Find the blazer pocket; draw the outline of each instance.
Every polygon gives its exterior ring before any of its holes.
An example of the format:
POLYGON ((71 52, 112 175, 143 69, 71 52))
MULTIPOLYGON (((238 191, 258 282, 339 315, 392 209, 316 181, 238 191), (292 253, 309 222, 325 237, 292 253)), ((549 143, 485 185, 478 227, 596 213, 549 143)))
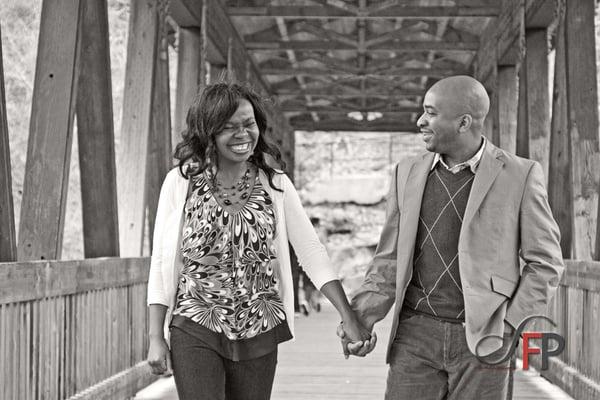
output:
POLYGON ((518 284, 518 283, 507 279, 497 275, 491 275, 491 282, 492 290, 497 293, 501 294, 509 298, 511 298, 518 284))

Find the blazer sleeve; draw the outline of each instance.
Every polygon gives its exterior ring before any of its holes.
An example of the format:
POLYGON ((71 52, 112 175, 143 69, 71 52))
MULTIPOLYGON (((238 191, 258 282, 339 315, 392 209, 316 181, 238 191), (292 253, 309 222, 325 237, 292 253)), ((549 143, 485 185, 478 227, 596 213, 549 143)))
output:
POLYGON ((154 227, 153 242, 147 292, 147 304, 159 304, 168 305, 169 304, 165 290, 162 272, 163 255, 162 250, 163 237, 168 217, 175 208, 175 179, 178 171, 172 170, 166 177, 161 188, 154 227))
POLYGON ((281 182, 283 187, 283 205, 286 223, 285 224, 288 238, 298 258, 300 264, 316 287, 320 289, 325 283, 338 279, 337 273, 333 269, 324 245, 320 241, 302 205, 299 197, 292 183, 286 175, 282 174, 281 182))
POLYGON ((540 164, 536 162, 531 168, 528 175, 520 208, 520 257, 525 261, 519 284, 512 298, 509 302, 505 319, 514 327, 518 327, 521 322, 526 318, 534 315, 545 314, 545 307, 557 289, 561 276, 564 270, 564 263, 560 246, 560 236, 559 229, 553 217, 548 202, 544 176, 540 164))
POLYGON ((373 325, 385 317, 395 301, 396 289, 396 273, 398 238, 400 213, 397 195, 398 174, 399 166, 396 165, 391 181, 389 192, 386 199, 386 217, 384 226, 373 258, 367 269, 364 281, 354 296, 351 304, 360 320, 368 329, 372 329, 373 325))

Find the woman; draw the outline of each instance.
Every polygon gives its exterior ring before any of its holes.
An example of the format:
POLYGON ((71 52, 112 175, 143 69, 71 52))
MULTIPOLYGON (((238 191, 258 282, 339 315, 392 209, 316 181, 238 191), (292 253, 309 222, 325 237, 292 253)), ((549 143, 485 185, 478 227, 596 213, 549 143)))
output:
POLYGON ((310 277, 337 309, 343 321, 345 331, 353 340, 366 342, 371 335, 358 322, 347 301, 340 283, 330 266, 326 253, 301 205, 298 195, 288 177, 266 164, 266 155, 281 164, 280 152, 265 140, 266 114, 261 99, 250 89, 238 84, 219 83, 207 87, 189 110, 183 141, 177 145, 175 157, 179 160, 179 167, 169 172, 162 186, 156 219, 148 291, 150 341, 148 359, 154 374, 164 373, 171 358, 179 399, 269 399, 277 360, 277 345, 292 338, 294 318, 292 281, 288 245, 289 240, 310 277), (163 324, 168 313, 171 354, 163 333, 163 324))

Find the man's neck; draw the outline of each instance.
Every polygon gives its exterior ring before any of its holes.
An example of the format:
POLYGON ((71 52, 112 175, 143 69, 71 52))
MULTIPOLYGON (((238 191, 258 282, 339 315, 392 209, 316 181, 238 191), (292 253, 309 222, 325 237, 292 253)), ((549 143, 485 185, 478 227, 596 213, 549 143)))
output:
POLYGON ((441 156, 444 162, 447 166, 451 168, 468 160, 475 156, 480 149, 483 144, 483 139, 482 137, 478 144, 466 147, 459 149, 455 152, 443 154, 441 156))

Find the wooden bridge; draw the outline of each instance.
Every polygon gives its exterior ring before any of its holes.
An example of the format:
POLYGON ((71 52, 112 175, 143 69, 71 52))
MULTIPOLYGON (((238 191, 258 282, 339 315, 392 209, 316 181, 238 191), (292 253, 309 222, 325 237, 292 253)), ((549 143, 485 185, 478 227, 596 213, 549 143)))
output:
MULTIPOLYGON (((566 350, 541 375, 576 399, 600 399, 600 236, 597 232, 600 183, 600 150, 594 17, 596 0, 131 0, 121 129, 114 135, 107 0, 43 0, 20 220, 16 235, 2 53, 0 62, 0 399, 110 399, 130 397, 155 380, 144 363, 148 339, 145 293, 149 262, 143 251, 153 226, 161 180, 172 165, 172 150, 184 125, 185 113, 198 88, 218 79, 223 70, 275 100, 270 108, 268 133, 278 144, 293 176, 295 131, 381 131, 414 134, 423 94, 439 77, 469 73, 484 83, 493 101, 486 131, 490 141, 509 151, 541 162, 548 177, 549 199, 562 233, 561 245, 568 268, 548 312, 567 342, 566 350), (63 260, 61 255, 75 114, 77 119, 85 260, 63 260), (168 48, 177 39, 175 105, 170 104, 168 48)), ((284 398, 283 386, 276 386, 275 394, 284 398)), ((290 356, 294 350, 286 345, 283 353, 290 356)), ((339 390, 359 398, 359 392, 339 390)))
MULTIPOLYGON (((313 313, 307 318, 301 316, 296 320, 297 340, 283 344, 279 348, 278 364, 272 396, 272 400, 364 400, 383 399, 386 384, 387 368, 385 361, 385 342, 391 326, 391 315, 378 324, 376 330, 379 337, 383 340, 366 359, 353 357, 347 360, 343 358, 339 341, 334 333, 338 322, 337 314, 332 306, 327 306, 322 313, 313 313)), ((530 371, 516 370, 513 400, 570 400, 573 398, 539 375, 538 371, 530 371)), ((137 393, 134 400, 178 400, 173 378, 163 378, 137 393)))

